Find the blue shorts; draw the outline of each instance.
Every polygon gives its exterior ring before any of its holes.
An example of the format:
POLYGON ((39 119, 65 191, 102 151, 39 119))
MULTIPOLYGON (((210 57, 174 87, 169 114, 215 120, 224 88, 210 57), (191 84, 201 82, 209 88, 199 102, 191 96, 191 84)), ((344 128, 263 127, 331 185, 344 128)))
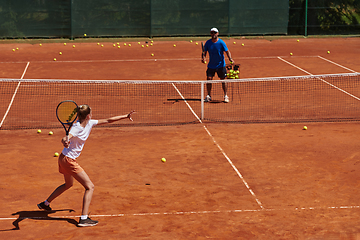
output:
POLYGON ((224 67, 222 68, 214 69, 208 68, 206 72, 207 77, 214 77, 215 75, 216 72, 218 76, 221 79, 225 79, 226 77, 226 72, 227 74, 226 67, 224 67))

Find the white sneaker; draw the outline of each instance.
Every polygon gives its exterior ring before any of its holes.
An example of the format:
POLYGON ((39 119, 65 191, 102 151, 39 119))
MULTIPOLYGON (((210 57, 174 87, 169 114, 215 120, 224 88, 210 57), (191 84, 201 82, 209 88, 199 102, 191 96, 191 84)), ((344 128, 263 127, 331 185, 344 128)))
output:
POLYGON ((210 102, 211 100, 211 96, 209 95, 207 95, 204 100, 206 102, 210 102))
POLYGON ((225 103, 229 103, 229 98, 226 94, 224 97, 224 101, 225 103))

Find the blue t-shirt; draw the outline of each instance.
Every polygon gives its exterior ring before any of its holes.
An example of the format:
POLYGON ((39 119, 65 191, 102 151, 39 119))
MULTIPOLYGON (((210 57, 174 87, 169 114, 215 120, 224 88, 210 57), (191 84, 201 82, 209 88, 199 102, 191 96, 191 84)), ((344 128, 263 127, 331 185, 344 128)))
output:
POLYGON ((215 69, 221 68, 226 66, 224 55, 224 52, 228 51, 228 49, 224 41, 219 38, 218 37, 218 41, 214 43, 210 38, 204 45, 204 50, 209 52, 209 54, 210 60, 208 64, 208 68, 215 69))

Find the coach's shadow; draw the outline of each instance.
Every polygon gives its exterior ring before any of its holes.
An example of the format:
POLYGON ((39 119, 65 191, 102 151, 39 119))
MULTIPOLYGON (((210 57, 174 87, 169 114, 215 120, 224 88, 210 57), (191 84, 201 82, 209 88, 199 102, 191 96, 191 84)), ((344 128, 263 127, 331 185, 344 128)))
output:
POLYGON ((20 211, 12 214, 13 216, 18 215, 18 218, 13 222, 14 228, 5 230, 0 230, 0 232, 7 231, 16 230, 20 230, 20 228, 19 223, 24 220, 26 219, 41 220, 62 221, 66 221, 71 224, 77 226, 78 222, 76 220, 69 218, 50 217, 49 214, 65 211, 71 212, 75 211, 71 209, 64 209, 62 210, 42 211, 20 211))

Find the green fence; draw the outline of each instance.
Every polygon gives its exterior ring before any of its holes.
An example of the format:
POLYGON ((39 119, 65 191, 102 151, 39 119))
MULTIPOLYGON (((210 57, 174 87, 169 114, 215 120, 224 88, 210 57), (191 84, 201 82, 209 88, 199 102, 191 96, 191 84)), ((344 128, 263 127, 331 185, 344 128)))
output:
POLYGON ((160 36, 199 36, 208 35, 210 27, 217 27, 222 35, 272 35, 299 34, 303 35, 312 34, 335 34, 360 33, 359 0, 344 0, 340 1, 316 0, 289 0, 171 0, 59 0, 0 0, 0 38, 74 38, 83 37, 85 32, 89 37, 114 37, 137 36, 147 37, 160 36))
POLYGON ((289 14, 289 21, 288 34, 293 35, 321 35, 328 34, 326 35, 341 34, 360 34, 360 0, 290 0, 289 3, 290 7, 289 14))

